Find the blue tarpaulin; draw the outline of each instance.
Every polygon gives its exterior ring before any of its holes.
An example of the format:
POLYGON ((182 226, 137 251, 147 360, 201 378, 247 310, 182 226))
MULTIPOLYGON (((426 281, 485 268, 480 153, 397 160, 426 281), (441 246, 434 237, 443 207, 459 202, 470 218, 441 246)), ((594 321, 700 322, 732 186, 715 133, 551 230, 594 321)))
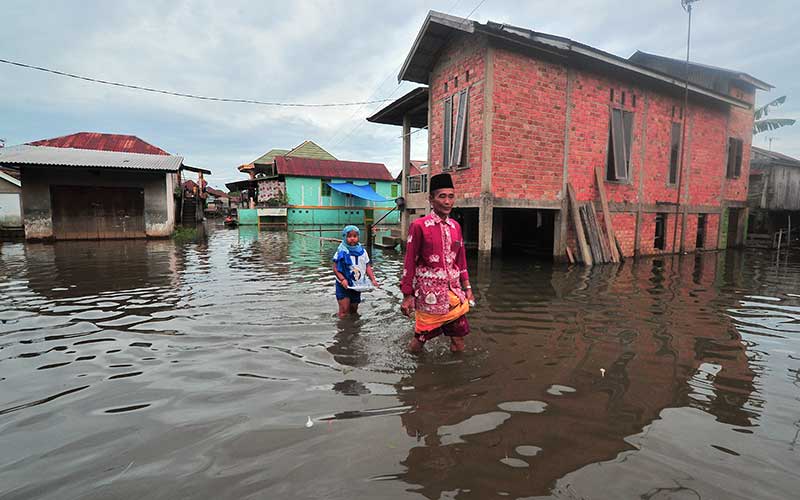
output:
POLYGON ((389 200, 376 193, 369 185, 359 186, 360 185, 355 185, 349 182, 339 183, 329 183, 327 185, 336 190, 343 193, 350 194, 369 201, 385 202, 389 200))

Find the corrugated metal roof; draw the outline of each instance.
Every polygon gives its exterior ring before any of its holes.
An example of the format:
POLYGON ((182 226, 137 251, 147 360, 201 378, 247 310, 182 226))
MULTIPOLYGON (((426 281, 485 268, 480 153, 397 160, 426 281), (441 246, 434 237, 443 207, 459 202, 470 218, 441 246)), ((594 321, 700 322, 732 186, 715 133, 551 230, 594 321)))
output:
POLYGON ((280 156, 275 158, 278 174, 286 176, 350 179, 356 179, 390 181, 394 180, 390 173, 384 164, 337 160, 326 160, 280 156))
POLYGON ((284 155, 288 157, 294 157, 311 158, 325 160, 337 160, 334 156, 312 141, 307 140, 302 143, 284 155))
POLYGON ((81 132, 73 134, 49 139, 41 140, 29 143, 29 145, 38 146, 109 151, 146 154, 163 155, 169 155, 169 153, 132 135, 112 134, 89 132, 81 132))
POLYGON ((0 165, 24 165, 57 166, 136 169, 177 172, 184 161, 182 156, 141 154, 66 148, 22 145, 0 149, 0 165))
POLYGON ((755 146, 751 146, 751 161, 753 165, 764 166, 781 166, 800 167, 800 160, 794 158, 780 153, 759 148, 755 146))
MULTIPOLYGON (((281 156, 285 155, 290 152, 290 150, 284 149, 272 149, 257 159, 253 161, 253 163, 248 165, 251 167, 256 163, 263 164, 271 164, 276 156, 281 156)), ((242 167, 239 168, 242 170, 242 167)))

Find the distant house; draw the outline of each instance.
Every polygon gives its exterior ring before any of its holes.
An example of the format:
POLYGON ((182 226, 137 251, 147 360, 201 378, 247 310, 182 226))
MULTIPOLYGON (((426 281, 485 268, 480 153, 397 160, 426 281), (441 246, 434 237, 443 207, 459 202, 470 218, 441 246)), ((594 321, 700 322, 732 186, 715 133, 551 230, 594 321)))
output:
MULTIPOLYGON (((339 160, 312 141, 306 141, 292 150, 272 149, 250 164, 239 167, 240 171, 249 175, 250 179, 226 184, 229 190, 241 192, 243 199, 249 201, 253 213, 240 209, 238 213, 241 224, 256 223, 267 221, 271 223, 329 225, 352 223, 361 225, 373 223, 395 207, 394 201, 400 194, 399 186, 384 164, 339 160)), ((387 224, 399 223, 399 214, 392 212, 382 221, 387 224)))
POLYGON ((0 149, 0 166, 14 169, 21 173, 23 219, 26 238, 31 240, 102 239, 160 237, 170 236, 175 226, 175 179, 183 164, 183 157, 170 155, 129 153, 43 146, 22 145, 0 149))
POLYGON ((21 203, 21 181, 11 172, 0 169, 0 233, 17 229, 22 226, 21 203))
POLYGON ((224 216, 228 214, 230 210, 230 197, 224 192, 207 186, 205 190, 207 195, 205 212, 206 216, 215 217, 224 216))
POLYGON ((752 146, 749 179, 748 204, 750 211, 748 226, 748 235, 751 239, 756 235, 763 235, 770 243, 775 233, 782 229, 787 230, 791 224, 793 236, 800 232, 800 160, 775 152, 752 146))

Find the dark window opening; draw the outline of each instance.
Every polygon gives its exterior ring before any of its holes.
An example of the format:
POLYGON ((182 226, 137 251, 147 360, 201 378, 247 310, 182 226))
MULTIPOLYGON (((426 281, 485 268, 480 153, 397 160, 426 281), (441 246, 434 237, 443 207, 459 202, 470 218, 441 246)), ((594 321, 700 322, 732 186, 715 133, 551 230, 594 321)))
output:
POLYGON ((681 138, 681 124, 679 123, 673 122, 671 132, 671 148, 670 153, 669 176, 669 184, 677 184, 681 138))
POLYGON ((332 195, 332 188, 327 184, 332 181, 330 180, 332 179, 321 179, 321 196, 328 196, 328 197, 332 195))
POLYGON ((610 101, 613 102, 614 102, 614 88, 610 89, 610 101))
POLYGON ((728 143, 728 153, 726 173, 726 178, 738 178, 741 174, 743 147, 743 141, 740 139, 730 137, 728 143))
POLYGON ((468 70, 466 70, 465 78, 468 83, 470 80, 470 71, 468 70))
POLYGON ((664 250, 665 246, 666 222, 667 214, 661 213, 657 213, 655 219, 655 226, 654 243, 653 245, 655 249, 664 250))
POLYGON ((637 101, 637 97, 634 93, 634 95, 632 95, 632 105, 635 109, 637 101))
POLYGON ((706 233, 706 214, 698 214, 697 231, 695 247, 696 249, 700 249, 704 248, 705 237, 706 233))
POLYGON ((444 85, 444 92, 447 93, 448 91, 448 82, 445 82, 444 85))
POLYGON ((373 191, 377 192, 377 183, 375 182, 369 182, 369 186, 373 191))
POLYGON ((623 92, 621 94, 621 105, 623 105, 624 106, 626 102, 626 94, 627 93, 623 92))
POLYGON ((452 96, 445 99, 444 104, 443 131, 443 170, 449 170, 452 135, 452 112, 453 102, 452 96))
POLYGON ((453 97, 448 98, 445 102, 443 158, 444 159, 443 170, 450 170, 453 168, 467 168, 468 166, 465 153, 468 122, 469 88, 461 90, 458 94, 458 98, 455 107, 453 101, 453 97))
POLYGON ((455 76, 454 79, 454 88, 458 88, 458 76, 455 76))
POLYGON ((630 159, 632 141, 633 113, 617 109, 612 109, 609 137, 606 179, 613 181, 625 181, 629 179, 630 159))

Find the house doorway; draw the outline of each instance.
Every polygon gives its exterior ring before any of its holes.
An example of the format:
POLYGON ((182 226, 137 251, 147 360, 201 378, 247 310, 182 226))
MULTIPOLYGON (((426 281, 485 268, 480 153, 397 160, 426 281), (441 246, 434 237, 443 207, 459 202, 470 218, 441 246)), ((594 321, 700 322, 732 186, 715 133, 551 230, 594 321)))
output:
POLYGON ((557 211, 548 209, 496 208, 494 224, 493 247, 503 254, 520 254, 548 260, 553 260, 554 246, 555 222, 557 211))
POLYGON ((78 186, 51 186, 51 201, 54 239, 58 240, 81 239, 124 239, 145 237, 144 204, 144 192, 142 188, 137 188, 78 186))
POLYGON ((740 246, 739 237, 739 224, 742 210, 739 208, 729 208, 728 211, 727 243, 727 248, 732 248, 740 246))

